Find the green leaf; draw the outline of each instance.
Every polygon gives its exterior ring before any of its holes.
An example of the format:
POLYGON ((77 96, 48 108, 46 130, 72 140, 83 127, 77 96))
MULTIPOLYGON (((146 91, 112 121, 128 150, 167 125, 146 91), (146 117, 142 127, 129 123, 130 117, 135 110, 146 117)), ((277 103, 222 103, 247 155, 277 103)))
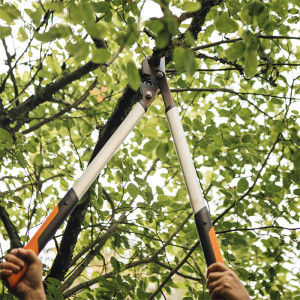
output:
POLYGON ((222 13, 215 21, 215 26, 218 31, 222 33, 229 33, 236 32, 238 29, 238 24, 231 18, 229 16, 227 12, 222 12, 222 13))
POLYGON ((226 55, 229 60, 234 61, 243 57, 246 48, 246 44, 242 41, 239 41, 235 43, 226 50, 225 51, 226 55))
POLYGON ((19 165, 23 168, 26 168, 27 164, 27 160, 25 158, 23 154, 20 150, 17 150, 16 153, 17 160, 19 165))
POLYGON ((68 25, 58 24, 59 25, 52 26, 49 30, 48 32, 43 33, 35 32, 34 35, 36 39, 42 42, 49 42, 62 38, 66 38, 72 33, 71 29, 68 25))
POLYGON ((22 42, 26 41, 28 38, 28 36, 24 28, 22 27, 20 27, 18 36, 18 40, 22 42))
POLYGON ((129 61, 127 64, 127 74, 129 82, 130 87, 135 91, 139 90, 141 79, 138 69, 137 69, 135 64, 133 61, 129 61))
POLYGON ((111 56, 110 52, 106 49, 102 48, 95 48, 92 53, 92 58, 91 60, 93 63, 100 64, 106 63, 110 58, 111 56))
POLYGON ((188 74, 192 74, 195 72, 196 68, 196 64, 195 57, 193 52, 190 48, 176 47, 173 54, 174 61, 175 65, 175 69, 180 73, 187 72, 188 74))
POLYGON ((85 27, 87 31, 92 38, 99 39, 99 40, 104 38, 106 36, 107 30, 107 26, 103 23, 97 22, 99 23, 89 22, 87 23, 86 23, 85 27))
POLYGON ((14 20, 20 17, 21 14, 20 13, 18 9, 13 5, 8 3, 3 3, 5 4, 1 4, 0 9, 0 18, 4 20, 9 24, 11 24, 13 20, 14 20))
POLYGON ((160 159, 164 160, 168 152, 169 148, 168 144, 166 143, 163 143, 159 144, 159 145, 156 150, 156 156, 160 159))
POLYGON ((242 38, 243 38, 246 44, 247 50, 251 52, 251 51, 255 51, 257 50, 259 45, 259 41, 257 37, 253 35, 253 33, 249 31, 244 31, 242 34, 242 38))
POLYGON ((248 108, 242 108, 238 111, 238 115, 243 119, 246 119, 252 116, 252 111, 248 108))
POLYGON ((69 20, 75 24, 78 24, 85 20, 85 15, 81 8, 78 5, 72 2, 70 2, 70 4, 68 6, 68 14, 69 20))
POLYGON ((154 150, 158 146, 159 142, 155 140, 151 140, 153 141, 150 141, 144 144, 143 148, 146 152, 150 152, 154 150))
POLYGON ((137 186, 131 183, 127 186, 127 190, 131 197, 134 199, 139 195, 139 191, 138 187, 135 187, 137 186))
POLYGON ((35 26, 38 26, 40 23, 42 16, 43 12, 44 13, 41 7, 39 6, 34 10, 27 8, 23 10, 26 12, 26 13, 32 20, 35 26))
POLYGON ((146 24, 149 29, 154 33, 159 34, 164 28, 164 22, 163 24, 162 20, 158 19, 152 19, 148 21, 147 20, 146 24))
POLYGON ((8 132, 4 129, 0 128, 0 150, 9 149, 11 148, 9 147, 11 147, 13 143, 13 139, 9 133, 10 132, 8 132))
POLYGON ((120 270, 120 264, 116 258, 115 257, 111 257, 110 262, 113 268, 114 272, 118 273, 120 270))
POLYGON ((271 103, 279 105, 282 105, 283 103, 284 102, 280 99, 278 98, 272 98, 271 101, 271 103))
POLYGON ((163 49, 169 44, 170 38, 171 37, 169 33, 166 31, 161 31, 155 39, 157 48, 159 49, 163 49))
POLYGON ((241 178, 238 182, 237 187, 237 191, 240 193, 242 193, 248 189, 249 185, 249 184, 246 178, 241 178))
POLYGON ((190 13, 195 12, 199 10, 200 10, 201 6, 201 3, 199 2, 194 2, 190 1, 188 2, 184 2, 182 6, 182 10, 186 11, 190 13))
POLYGON ((164 17, 164 21, 165 21, 168 32, 171 36, 174 36, 177 32, 178 34, 178 24, 179 26, 177 19, 177 18, 172 15, 168 16, 166 16, 164 17))
POLYGON ((80 61, 84 60, 88 57, 90 50, 89 44, 83 41, 80 41, 74 45, 75 51, 74 57, 77 62, 82 62, 80 61))
POLYGON ((2 39, 10 35, 11 35, 11 27, 0 26, 0 38, 2 39))
POLYGON ((245 73, 247 77, 251 77, 255 75, 257 73, 257 69, 258 65, 257 55, 256 51, 246 51, 245 58, 245 73))
POLYGON ((61 281, 57 279, 52 277, 49 277, 45 280, 48 282, 52 285, 54 285, 56 287, 60 287, 62 285, 61 281))
POLYGON ((252 138, 250 134, 245 134, 242 138, 242 142, 244 143, 248 143, 251 142, 252 138))
POLYGON ((41 166, 43 162, 43 157, 41 153, 38 153, 35 157, 35 162, 37 166, 41 166))
POLYGON ((300 189, 294 189, 293 192, 294 195, 300 196, 300 189))
POLYGON ((185 34, 186 41, 189 46, 193 47, 195 44, 196 43, 194 37, 190 31, 188 29, 185 34))

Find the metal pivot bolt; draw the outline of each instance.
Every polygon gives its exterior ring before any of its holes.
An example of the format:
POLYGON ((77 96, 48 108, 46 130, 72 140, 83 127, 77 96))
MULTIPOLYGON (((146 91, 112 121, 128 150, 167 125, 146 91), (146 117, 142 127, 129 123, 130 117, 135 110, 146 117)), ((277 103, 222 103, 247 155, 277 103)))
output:
POLYGON ((153 94, 149 91, 148 90, 145 94, 146 99, 151 99, 152 95, 153 94))
POLYGON ((158 71, 156 74, 157 77, 160 78, 164 76, 163 72, 162 71, 158 71))

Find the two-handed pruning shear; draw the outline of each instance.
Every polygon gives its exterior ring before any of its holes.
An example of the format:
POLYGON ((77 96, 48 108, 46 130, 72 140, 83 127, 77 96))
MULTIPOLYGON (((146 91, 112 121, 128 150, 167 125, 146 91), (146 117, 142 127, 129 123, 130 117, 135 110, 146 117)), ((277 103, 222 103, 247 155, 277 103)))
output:
MULTIPOLYGON (((172 98, 166 77, 165 70, 165 62, 164 58, 160 58, 160 66, 152 68, 149 64, 149 58, 144 58, 142 65, 142 76, 148 80, 141 83, 140 91, 142 96, 140 101, 134 105, 132 110, 89 165, 85 171, 66 194, 51 213, 30 241, 26 244, 25 249, 32 249, 36 254, 40 253, 47 243, 54 235, 57 230, 79 202, 79 201, 106 165, 128 135, 134 128, 146 112, 148 108, 155 98, 159 89, 160 89, 163 99, 170 130, 174 141, 177 154, 184 177, 195 219, 196 226, 204 254, 207 266, 215 262, 223 262, 220 250, 208 210, 205 204, 199 181, 185 135, 177 108, 172 98)), ((13 287, 22 279, 27 269, 26 265, 20 272, 10 275, 7 279, 10 286, 13 287)))

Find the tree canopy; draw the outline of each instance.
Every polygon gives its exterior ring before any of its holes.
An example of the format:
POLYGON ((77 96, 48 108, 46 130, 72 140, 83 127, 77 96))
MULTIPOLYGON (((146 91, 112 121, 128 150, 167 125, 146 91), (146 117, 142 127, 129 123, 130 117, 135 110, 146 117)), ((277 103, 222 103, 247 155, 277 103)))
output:
MULTIPOLYGON (((144 1, 136 0, 90 1, 86 0, 68 1, 63 0, 35 1, 1 1, 0 12, 1 63, 0 76, 0 212, 1 257, 14 247, 23 247, 77 178, 103 146, 140 98, 139 85, 144 79, 140 72, 141 62, 147 56, 166 57, 166 72, 173 96, 179 111, 203 192, 213 220, 225 263, 235 270, 254 299, 299 299, 299 253, 299 180, 299 93, 300 87, 299 0, 273 0, 213 0, 209 1, 171 0, 144 1), (155 7, 160 14, 149 18, 150 7, 155 7)), ((50 299, 168 299, 209 299, 205 279, 206 266, 195 227, 191 209, 165 115, 161 97, 159 95, 146 114, 66 221, 41 254, 44 267, 46 293, 50 299)), ((2 299, 11 299, 7 291, 2 289, 2 299)))

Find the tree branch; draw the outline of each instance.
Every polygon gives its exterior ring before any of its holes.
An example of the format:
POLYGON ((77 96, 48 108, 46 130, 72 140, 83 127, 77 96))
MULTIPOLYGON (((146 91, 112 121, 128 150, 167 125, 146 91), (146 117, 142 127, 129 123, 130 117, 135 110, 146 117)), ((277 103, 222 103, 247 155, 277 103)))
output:
POLYGON ((27 129, 22 132, 23 134, 27 134, 37 129, 53 120, 57 119, 64 114, 69 111, 73 108, 77 107, 79 105, 90 95, 89 91, 93 89, 96 86, 98 79, 97 77, 88 88, 85 93, 72 104, 68 106, 52 116, 52 117, 47 118, 31 127, 27 129))
POLYGON ((300 230, 300 227, 291 228, 289 227, 279 226, 271 225, 269 226, 256 227, 250 228, 238 228, 222 231, 216 231, 216 234, 221 234, 234 232, 241 231, 253 231, 258 230, 273 229, 290 230, 288 231, 296 230, 300 230))
MULTIPOLYGON (((147 258, 142 259, 138 261, 131 262, 127 264, 124 270, 126 270, 137 266, 143 264, 151 262, 156 260, 158 255, 162 252, 183 227, 193 214, 194 213, 190 213, 183 222, 170 237, 161 248, 157 251, 151 256, 147 258)), ((90 286, 99 281, 99 279, 112 277, 112 276, 116 274, 115 272, 110 272, 103 275, 99 276, 91 280, 77 286, 65 292, 64 295, 65 297, 69 297, 73 295, 84 287, 85 288, 89 287, 90 286)), ((65 282, 60 288, 60 290, 64 291, 67 287, 65 287, 65 282)), ((95 247, 94 251, 93 256, 97 254, 98 252, 95 247)), ((74 279, 78 277, 80 275, 78 274, 74 279)), ((176 270, 174 274, 178 271, 176 270)))
POLYGON ((274 150, 278 142, 281 135, 281 133, 279 133, 275 141, 265 159, 251 186, 240 198, 235 201, 227 208, 220 214, 218 216, 213 222, 213 224, 215 224, 229 212, 236 204, 237 203, 244 199, 246 196, 250 194, 250 193, 254 188, 259 178, 269 159, 271 154, 274 150))
POLYGON ((13 83, 14 90, 15 96, 16 98, 18 95, 18 88, 15 77, 13 72, 13 68, 11 62, 12 64, 12 57, 9 52, 8 49, 7 45, 4 38, 3 40, 2 38, 2 42, 6 53, 7 59, 7 63, 9 67, 9 71, 8 74, 10 74, 11 79, 13 83))
POLYGON ((199 245, 200 243, 199 241, 194 244, 194 245, 191 249, 183 259, 170 273, 159 286, 155 291, 148 299, 148 300, 152 300, 162 289, 166 284, 172 277, 182 266, 188 259, 196 249, 199 245))
POLYGON ((10 249, 23 247, 22 243, 18 234, 18 232, 15 226, 10 220, 9 215, 6 211, 1 205, 0 207, 0 218, 3 223, 10 240, 11 247, 12 248, 10 249))
POLYGON ((245 95, 252 95, 270 97, 270 96, 273 97, 272 95, 267 95, 255 93, 237 92, 233 90, 225 88, 179 88, 177 89, 170 89, 171 92, 181 92, 188 91, 207 92, 225 92, 234 94, 238 96, 243 100, 247 101, 250 105, 254 107, 260 112, 269 118, 272 118, 268 114, 261 110, 257 105, 253 103, 249 100, 246 98, 242 96, 245 95))

